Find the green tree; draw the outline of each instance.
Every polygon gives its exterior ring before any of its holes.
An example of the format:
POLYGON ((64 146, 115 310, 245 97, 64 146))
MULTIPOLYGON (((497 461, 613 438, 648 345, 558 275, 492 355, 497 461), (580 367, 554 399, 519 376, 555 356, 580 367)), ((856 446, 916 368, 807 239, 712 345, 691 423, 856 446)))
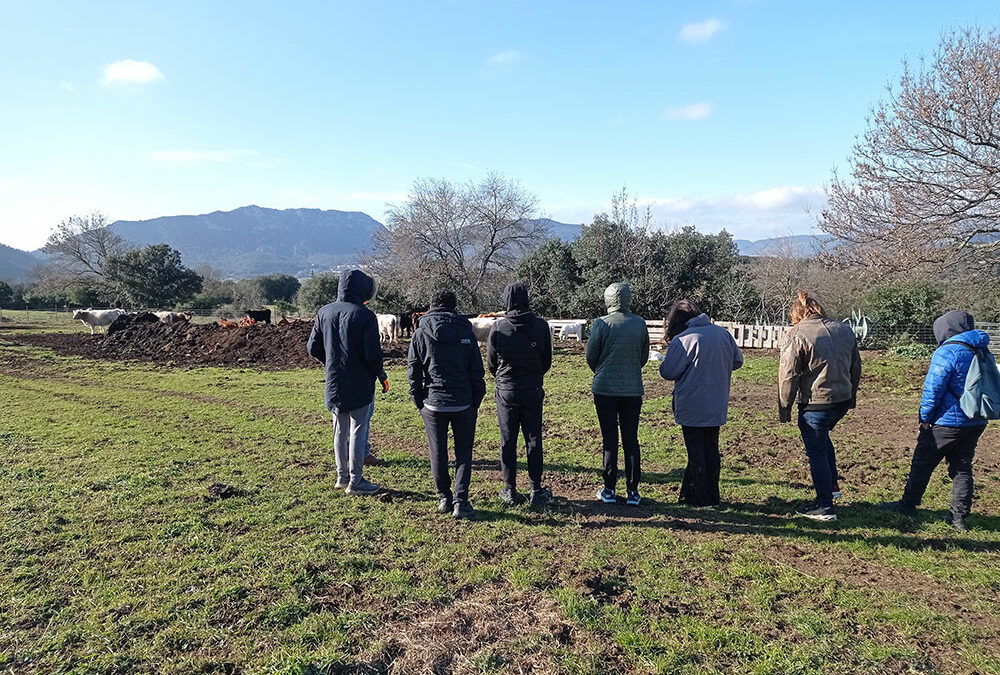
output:
POLYGON ((14 292, 11 286, 5 282, 0 281, 0 308, 12 306, 14 296, 14 292))
POLYGON ((315 274, 302 284, 297 296, 297 305, 305 312, 314 313, 321 307, 337 299, 339 280, 339 275, 333 273, 315 274))
POLYGON ((928 281, 915 281, 881 284, 863 296, 861 310, 879 332, 897 332, 916 325, 926 326, 932 324, 935 319, 941 313, 943 294, 940 287, 928 281))
POLYGON ((285 274, 275 274, 271 275, 261 276, 254 279, 259 283, 261 292, 265 301, 271 303, 281 300, 287 302, 291 302, 301 285, 297 278, 293 276, 285 274))
POLYGON ((552 318, 573 318, 579 316, 579 290, 583 280, 579 265, 574 257, 572 245, 557 238, 553 238, 546 241, 530 255, 520 261, 516 269, 516 277, 528 285, 533 309, 540 315, 552 318))
POLYGON ((202 277, 182 264, 180 253, 164 243, 131 250, 121 255, 110 257, 105 265, 105 277, 121 301, 132 307, 168 307, 189 300, 202 290, 202 277))

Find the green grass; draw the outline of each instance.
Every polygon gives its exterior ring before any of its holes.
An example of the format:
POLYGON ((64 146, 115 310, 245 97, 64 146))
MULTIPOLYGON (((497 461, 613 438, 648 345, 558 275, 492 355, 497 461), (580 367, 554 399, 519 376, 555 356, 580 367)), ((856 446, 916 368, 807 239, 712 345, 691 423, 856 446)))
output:
POLYGON ((679 429, 672 424, 668 392, 647 367, 651 396, 643 408, 643 506, 599 507, 591 497, 599 482, 600 446, 583 357, 560 353, 547 384, 546 461, 558 501, 539 511, 500 504, 495 410, 488 395, 477 428, 472 494, 478 518, 462 524, 436 514, 422 425, 405 394, 403 369, 390 369, 391 392, 377 400, 374 443, 389 465, 368 473, 391 491, 391 502, 349 497, 333 489, 332 436, 318 369, 266 372, 245 369, 171 368, 70 358, 18 345, 13 330, 0 339, 0 673, 75 673, 579 672, 694 673, 1000 673, 1000 533, 997 437, 991 429, 980 444, 975 531, 958 535, 937 520, 947 505, 949 484, 936 473, 919 519, 886 519, 872 503, 899 493, 913 439, 902 410, 914 404, 925 364, 881 356, 867 360, 860 406, 835 433, 850 500, 836 525, 794 519, 794 501, 810 497, 807 470, 794 427, 774 423, 775 355, 751 355, 737 377, 733 396, 745 396, 724 431, 723 498, 732 506, 715 513, 693 512, 675 504, 685 456, 679 429), (237 496, 217 500, 206 489, 215 482, 233 485, 237 496), (863 413, 872 409, 885 416, 877 429, 863 413))

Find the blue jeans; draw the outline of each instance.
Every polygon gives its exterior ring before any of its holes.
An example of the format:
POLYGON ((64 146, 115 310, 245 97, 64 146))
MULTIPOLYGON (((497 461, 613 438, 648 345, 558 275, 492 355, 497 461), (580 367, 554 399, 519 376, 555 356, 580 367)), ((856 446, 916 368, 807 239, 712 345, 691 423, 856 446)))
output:
POLYGON ((366 434, 365 439, 365 448, 363 457, 366 458, 371 455, 370 430, 370 424, 373 417, 374 411, 374 398, 371 404, 368 409, 367 420, 367 425, 369 429, 369 434, 366 434))
POLYGON ((833 507, 833 486, 839 479, 837 470, 835 450, 829 434, 848 411, 849 403, 845 402, 834 408, 811 411, 799 411, 798 423, 809 462, 812 478, 816 492, 816 502, 819 507, 833 507))

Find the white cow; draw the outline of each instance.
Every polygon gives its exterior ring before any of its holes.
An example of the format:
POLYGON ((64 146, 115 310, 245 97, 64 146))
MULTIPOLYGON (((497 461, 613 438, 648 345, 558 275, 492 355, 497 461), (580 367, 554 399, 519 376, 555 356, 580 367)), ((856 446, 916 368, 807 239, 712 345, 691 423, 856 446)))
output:
POLYGON ((380 341, 385 341, 398 342, 399 338, 399 320, 397 316, 390 314, 376 314, 380 337, 380 341))
POLYGON ((190 321, 192 315, 188 313, 175 312, 169 311, 158 311, 153 313, 159 318, 162 323, 169 325, 177 323, 190 321))
POLYGON ((564 325, 560 329, 558 338, 561 340, 566 340, 575 335, 577 342, 583 341, 582 340, 584 325, 582 322, 568 324, 564 325))
POLYGON ((120 316, 127 313, 123 310, 119 309, 99 310, 94 310, 89 308, 86 310, 75 310, 72 316, 73 320, 79 320, 90 328, 93 335, 95 327, 104 327, 105 329, 109 326, 120 316))
POLYGON ((478 342, 483 343, 487 341, 491 328, 498 319, 498 317, 474 317, 469 319, 478 342))

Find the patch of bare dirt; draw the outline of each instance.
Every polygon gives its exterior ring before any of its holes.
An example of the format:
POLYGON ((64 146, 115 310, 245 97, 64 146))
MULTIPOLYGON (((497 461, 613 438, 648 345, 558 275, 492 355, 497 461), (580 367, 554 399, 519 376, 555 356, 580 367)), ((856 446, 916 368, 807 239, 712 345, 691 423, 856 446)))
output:
MULTIPOLYGON (((213 324, 172 324, 135 322, 107 334, 91 335, 87 333, 27 333, 9 334, 6 339, 10 342, 45 347, 58 353, 107 360, 134 360, 183 365, 247 366, 269 369, 280 369, 320 366, 306 351, 305 346, 312 326, 311 322, 299 322, 286 325, 262 324, 231 328, 213 324)), ((386 365, 405 360, 405 345, 385 345, 386 365)))

